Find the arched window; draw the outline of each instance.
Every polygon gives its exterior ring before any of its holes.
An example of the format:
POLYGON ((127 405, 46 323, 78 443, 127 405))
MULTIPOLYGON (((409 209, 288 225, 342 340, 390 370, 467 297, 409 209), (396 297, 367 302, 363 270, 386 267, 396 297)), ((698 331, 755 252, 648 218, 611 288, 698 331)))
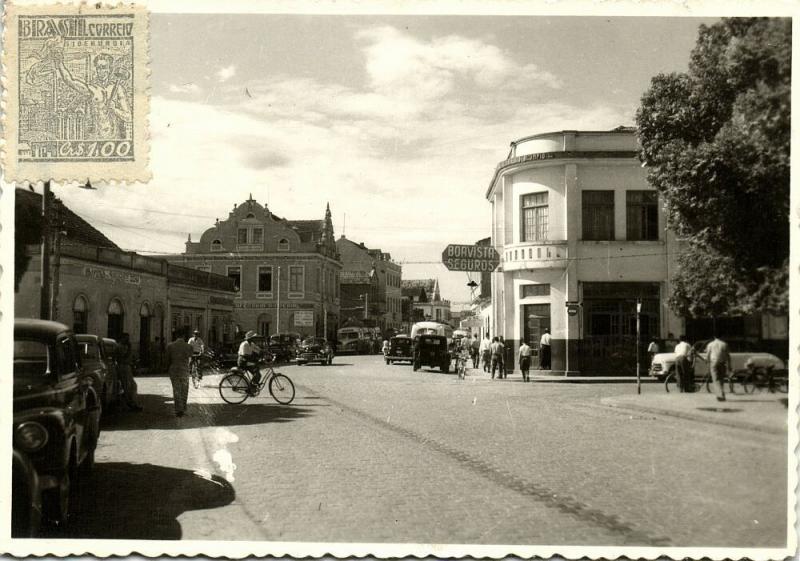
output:
POLYGON ((278 250, 281 251, 289 251, 290 247, 289 246, 289 242, 285 237, 278 242, 278 250))
POLYGON ((246 215, 246 219, 254 219, 255 217, 254 213, 251 212, 246 215))
POLYGON ((222 249, 222 245, 221 240, 217 239, 216 239, 211 242, 211 251, 221 251, 222 249))
POLYGON ((119 340, 124 330, 124 311, 122 303, 118 298, 113 298, 109 304, 107 312, 108 316, 107 331, 107 336, 116 340, 119 340))
POLYGON ((79 334, 88 333, 88 300, 82 295, 78 295, 73 302, 73 331, 79 334))

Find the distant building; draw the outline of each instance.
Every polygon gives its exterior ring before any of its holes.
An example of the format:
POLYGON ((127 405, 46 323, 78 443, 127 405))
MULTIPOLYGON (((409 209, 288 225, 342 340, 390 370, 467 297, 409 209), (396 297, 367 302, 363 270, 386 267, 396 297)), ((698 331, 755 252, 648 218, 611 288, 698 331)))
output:
POLYGON ((451 323, 450 301, 441 299, 439 288, 438 279, 415 279, 413 280, 402 280, 401 285, 402 298, 405 302, 405 313, 404 322, 412 324, 418 321, 429 320, 451 323))
POLYGON ((248 200, 234 206, 225 220, 217 220, 214 226, 206 230, 198 242, 186 241, 186 252, 178 256, 167 256, 170 262, 226 276, 232 280, 236 290, 233 316, 238 338, 250 329, 264 335, 290 332, 334 338, 339 325, 339 274, 342 267, 335 241, 330 209, 326 208, 324 218, 317 220, 287 220, 277 216, 250 196, 248 200))
POLYGON ((343 235, 335 242, 342 262, 342 269, 340 273, 340 313, 342 326, 354 326, 379 327, 383 332, 389 329, 398 330, 402 324, 401 307, 401 285, 402 267, 391 260, 391 255, 380 250, 367 248, 363 243, 355 243, 343 235))
MULTIPOLYGON (((51 318, 70 326, 77 333, 88 333, 119 339, 122 333, 129 333, 134 352, 139 355, 140 365, 146 366, 157 339, 168 342, 177 327, 197 328, 208 343, 215 341, 208 328, 213 321, 231 328, 234 294, 233 282, 226 277, 169 264, 164 260, 124 251, 91 225, 58 202, 54 200, 53 217, 60 215, 62 233, 58 250, 53 246, 50 263, 55 313, 51 318)), ((40 317, 41 243, 25 245, 24 255, 15 256, 23 271, 15 295, 15 317, 40 317)), ((24 224, 17 223, 17 234, 29 239, 41 239, 41 195, 18 188, 15 193, 16 215, 27 217, 24 224)))

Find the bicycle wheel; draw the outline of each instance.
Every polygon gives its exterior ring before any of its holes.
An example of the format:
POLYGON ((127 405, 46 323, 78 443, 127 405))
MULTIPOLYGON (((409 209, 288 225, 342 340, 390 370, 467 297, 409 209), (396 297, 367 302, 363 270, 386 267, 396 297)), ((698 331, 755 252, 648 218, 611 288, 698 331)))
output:
POLYGON ((225 402, 232 404, 239 404, 246 400, 248 396, 249 382, 242 374, 234 372, 225 376, 220 382, 219 387, 219 391, 220 395, 225 402))
POLYGON ((677 377, 674 369, 669 371, 664 380, 664 385, 666 393, 675 392, 680 392, 677 383, 677 377))
POLYGON ((293 401, 295 394, 295 389, 291 380, 286 376, 282 374, 276 374, 270 379, 269 386, 269 391, 273 398, 280 404, 287 405, 293 401))
POLYGON ((776 386, 779 392, 784 393, 788 393, 789 383, 788 372, 787 375, 776 376, 774 380, 776 386))
POLYGON ((744 380, 743 385, 745 393, 752 394, 764 388, 765 382, 761 373, 757 371, 755 371, 747 374, 744 380))

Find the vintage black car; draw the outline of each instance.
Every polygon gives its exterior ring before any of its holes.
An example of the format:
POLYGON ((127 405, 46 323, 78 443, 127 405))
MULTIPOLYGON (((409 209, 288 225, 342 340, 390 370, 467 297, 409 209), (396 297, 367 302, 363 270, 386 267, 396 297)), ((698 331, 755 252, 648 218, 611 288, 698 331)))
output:
POLYGON ((106 353, 103 339, 95 335, 85 334, 77 334, 76 338, 81 357, 82 370, 84 374, 90 378, 95 391, 100 397, 103 409, 108 407, 113 396, 113 388, 114 382, 109 364, 110 360, 106 353))
POLYGON ((413 370, 416 371, 424 366, 436 368, 440 368, 443 373, 449 373, 451 358, 448 348, 448 342, 446 336, 432 335, 426 335, 415 336, 413 348, 413 370))
MULTIPOLYGON (((17 489, 20 496, 30 495, 32 506, 41 498, 43 518, 59 524, 66 524, 70 511, 70 498, 79 473, 92 468, 100 431, 100 397, 96 392, 90 377, 82 373, 78 344, 72 331, 63 324, 42 320, 16 319, 14 330, 13 378, 13 449, 27 457, 36 472, 36 488, 32 490, 17 489)), ((11 479, 19 482, 31 479, 18 472, 11 479)), ((11 467, 23 465, 16 461, 11 467)), ((22 530, 20 535, 26 535, 28 531, 22 530)))
POLYGON ((318 362, 323 365, 329 365, 333 363, 334 353, 333 349, 326 339, 318 337, 308 337, 302 341, 297 351, 297 365, 303 365, 312 362, 318 362))
POLYGON ((392 337, 389 341, 389 347, 385 359, 386 364, 391 364, 400 361, 405 361, 413 363, 413 342, 411 338, 405 335, 392 337))

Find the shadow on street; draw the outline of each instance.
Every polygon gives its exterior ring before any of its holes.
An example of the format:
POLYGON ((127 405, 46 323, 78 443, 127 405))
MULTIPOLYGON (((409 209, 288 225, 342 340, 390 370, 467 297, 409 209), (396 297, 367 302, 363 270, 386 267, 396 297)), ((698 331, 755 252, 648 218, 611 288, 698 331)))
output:
POLYGON ((149 464, 117 463, 97 463, 91 475, 82 481, 79 495, 74 501, 74 512, 67 527, 47 529, 41 538, 56 538, 151 539, 162 540, 181 539, 182 529, 177 517, 187 511, 218 508, 232 503, 235 498, 234 488, 224 479, 215 475, 197 473, 187 470, 149 464))
POLYGON ((161 395, 139 394, 138 399, 144 410, 137 413, 123 410, 111 415, 103 417, 101 431, 140 430, 158 429, 163 430, 177 430, 218 426, 230 426, 288 422, 308 416, 313 411, 310 407, 318 407, 322 404, 309 404, 305 406, 293 405, 279 405, 270 398, 250 398, 245 403, 236 405, 224 403, 189 403, 185 417, 175 418, 172 398, 161 395))

